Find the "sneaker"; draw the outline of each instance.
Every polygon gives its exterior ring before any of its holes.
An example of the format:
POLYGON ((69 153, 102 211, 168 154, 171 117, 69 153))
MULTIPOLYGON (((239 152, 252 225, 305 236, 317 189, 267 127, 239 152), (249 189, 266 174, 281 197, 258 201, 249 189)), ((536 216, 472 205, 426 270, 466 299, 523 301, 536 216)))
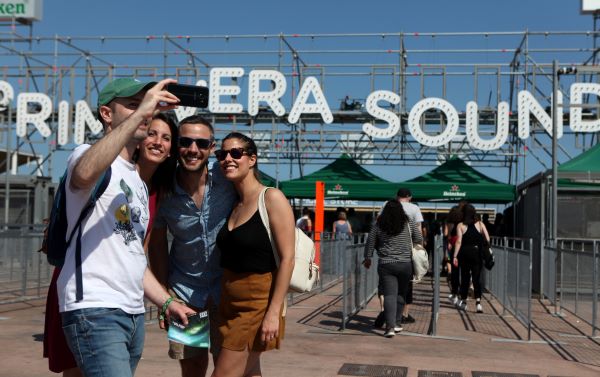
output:
POLYGON ((403 331, 403 327, 401 326, 395 326, 393 330, 397 333, 403 331))
POLYGON ((383 328, 385 321, 384 313, 385 312, 381 311, 376 318, 374 323, 374 327, 377 328, 383 328))
POLYGON ((453 305, 457 305, 457 303, 459 300, 457 295, 449 295, 449 298, 452 304, 453 305))
POLYGON ((483 313, 483 311, 481 303, 477 303, 476 308, 477 313, 483 313))
POLYGON ((467 307, 467 305, 466 301, 462 300, 459 300, 456 305, 458 310, 466 311, 467 307))
POLYGON ((401 321, 402 324, 409 323, 414 323, 416 321, 414 317, 413 317, 409 314, 406 316, 402 316, 401 321))
POLYGON ((395 328, 393 328, 386 330, 386 332, 384 333, 384 337, 389 338, 391 338, 395 336, 395 328))

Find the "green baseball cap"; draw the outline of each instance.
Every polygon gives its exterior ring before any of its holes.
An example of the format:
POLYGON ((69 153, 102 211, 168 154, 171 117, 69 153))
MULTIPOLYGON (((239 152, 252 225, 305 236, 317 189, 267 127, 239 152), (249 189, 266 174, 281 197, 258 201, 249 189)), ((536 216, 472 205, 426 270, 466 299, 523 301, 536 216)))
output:
POLYGON ((106 105, 116 98, 124 98, 134 96, 140 91, 148 89, 156 84, 156 82, 143 82, 133 78, 119 78, 108 83, 101 91, 98 97, 98 107, 106 105))

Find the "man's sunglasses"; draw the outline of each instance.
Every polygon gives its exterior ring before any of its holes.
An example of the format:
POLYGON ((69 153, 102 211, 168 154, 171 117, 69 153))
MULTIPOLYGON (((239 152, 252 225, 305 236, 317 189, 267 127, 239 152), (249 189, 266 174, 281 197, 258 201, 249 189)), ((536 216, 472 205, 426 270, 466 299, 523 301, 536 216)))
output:
POLYGON ((229 153, 233 159, 240 159, 245 154, 249 154, 242 148, 232 148, 228 150, 219 149, 221 150, 216 150, 214 153, 218 161, 222 161, 226 158, 229 153))
POLYGON ((178 142, 179 147, 188 148, 195 142, 197 147, 200 149, 206 149, 208 148, 212 145, 213 141, 212 139, 198 138, 197 139, 186 137, 179 137, 178 142))

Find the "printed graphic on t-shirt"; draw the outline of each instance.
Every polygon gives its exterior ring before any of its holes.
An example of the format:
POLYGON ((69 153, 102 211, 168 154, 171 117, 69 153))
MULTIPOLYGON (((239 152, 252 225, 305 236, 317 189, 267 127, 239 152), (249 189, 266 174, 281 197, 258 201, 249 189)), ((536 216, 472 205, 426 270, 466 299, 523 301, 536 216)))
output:
MULTIPOLYGON (((139 207, 130 208, 128 203, 119 206, 115 212, 116 223, 114 231, 118 234, 122 235, 124 240, 125 245, 129 245, 129 243, 136 240, 137 238, 133 222, 139 223, 140 219, 141 211, 139 207)), ((128 201, 130 204, 133 194, 131 189, 123 179, 120 180, 120 186, 128 201)))
POLYGON ((120 186, 127 199, 128 203, 131 203, 133 198, 133 193, 131 189, 123 179, 121 179, 120 184, 120 186))
MULTIPOLYGON (((135 193, 138 199, 142 206, 142 207, 137 218, 139 220, 133 219, 131 219, 135 222, 142 223, 146 223, 146 225, 149 221, 149 217, 148 210, 149 206, 148 202, 148 198, 146 194, 146 191, 142 189, 137 189, 139 190, 135 193)), ((141 239, 144 239, 143 234, 143 232, 141 232, 141 239)))

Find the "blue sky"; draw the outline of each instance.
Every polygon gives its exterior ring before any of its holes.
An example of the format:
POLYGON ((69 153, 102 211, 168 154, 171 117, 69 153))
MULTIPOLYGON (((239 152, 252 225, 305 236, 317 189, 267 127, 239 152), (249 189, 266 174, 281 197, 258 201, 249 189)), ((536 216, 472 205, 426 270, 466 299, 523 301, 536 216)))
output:
MULTIPOLYGON (((592 16, 580 14, 580 0, 559 0, 447 1, 324 1, 306 0, 301 2, 275 1, 163 1, 149 0, 136 2, 107 0, 102 1, 46 0, 44 4, 43 20, 34 25, 33 34, 39 36, 110 36, 125 35, 129 36, 158 35, 205 35, 341 33, 454 32, 499 32, 528 30, 533 31, 581 31, 594 29, 592 16)), ((506 182, 506 169, 486 169, 485 173, 506 182)), ((368 167, 371 171, 391 180, 398 180, 384 167, 368 167)), ((403 179, 407 179, 430 170, 430 167, 409 168, 403 179)), ((528 162, 527 177, 540 170, 541 166, 534 160, 528 162)), ((305 169, 305 174, 318 169, 317 165, 305 169)), ((274 166, 266 166, 267 173, 273 174, 274 166)), ((460 109, 464 109, 464 100, 455 105, 460 109)), ((342 90, 335 95, 343 95, 342 90)))
POLYGON ((350 33, 415 31, 426 32, 457 31, 511 31, 528 29, 533 30, 580 30, 593 28, 592 17, 579 15, 580 0, 504 0, 500 1, 476 0, 366 1, 347 0, 343 1, 306 0, 299 2, 269 0, 245 1, 162 1, 153 0, 137 1, 114 1, 46 0, 44 6, 44 20, 35 26, 34 34, 121 35, 159 34, 242 34, 265 33, 350 33))

